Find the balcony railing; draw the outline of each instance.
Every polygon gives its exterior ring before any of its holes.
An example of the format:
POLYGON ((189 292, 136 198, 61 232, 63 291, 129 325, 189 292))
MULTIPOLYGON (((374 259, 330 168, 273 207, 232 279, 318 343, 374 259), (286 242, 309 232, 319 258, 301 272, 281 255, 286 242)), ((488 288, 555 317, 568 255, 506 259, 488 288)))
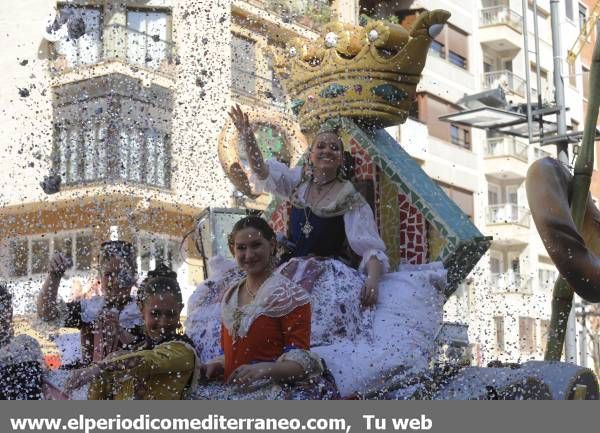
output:
POLYGON ((513 138, 505 137, 497 137, 495 138, 488 138, 487 141, 485 151, 485 157, 497 157, 512 156, 524 162, 528 162, 527 145, 517 141, 513 138))
POLYGON ((268 78, 257 74, 253 71, 246 70, 232 65, 232 91, 237 98, 250 99, 264 106, 281 111, 285 111, 285 94, 280 82, 274 78, 268 78))
POLYGON ((531 294, 533 293, 533 278, 513 272, 508 272, 506 273, 494 273, 490 274, 490 283, 495 292, 502 293, 508 293, 531 294))
POLYGON ((483 88, 488 89, 494 89, 500 87, 517 95, 522 97, 526 97, 526 81, 522 78, 510 71, 506 70, 500 70, 498 71, 493 71, 484 73, 482 83, 483 88))
POLYGON ((300 25, 320 32, 323 25, 329 22, 332 14, 330 3, 328 0, 307 0, 301 1, 279 0, 269 0, 259 1, 255 0, 250 3, 261 3, 261 7, 280 16, 283 21, 300 25))
POLYGON ((530 213, 528 209, 511 203, 507 203, 503 204, 497 204, 489 205, 486 212, 486 224, 515 224, 526 227, 530 227, 530 213))
POLYGON ((175 45, 173 42, 161 39, 159 35, 147 34, 122 25, 114 24, 103 27, 103 32, 95 34, 93 38, 83 38, 79 41, 62 40, 53 44, 56 57, 53 63, 53 69, 57 72, 65 72, 82 66, 96 64, 106 61, 119 59, 126 61, 130 64, 139 66, 169 74, 173 74, 173 68, 177 61, 175 45))
POLYGON ((523 28, 522 16, 517 13, 508 7, 503 5, 495 6, 482 9, 480 15, 480 26, 507 25, 522 34, 523 28))
POLYGON ((122 128, 116 136, 108 137, 108 128, 103 125, 97 125, 84 131, 81 127, 63 128, 57 131, 53 155, 53 170, 61 175, 63 184, 67 186, 75 186, 93 183, 124 181, 130 183, 162 188, 170 188, 171 166, 171 150, 169 134, 151 129, 141 130, 130 128, 122 128))

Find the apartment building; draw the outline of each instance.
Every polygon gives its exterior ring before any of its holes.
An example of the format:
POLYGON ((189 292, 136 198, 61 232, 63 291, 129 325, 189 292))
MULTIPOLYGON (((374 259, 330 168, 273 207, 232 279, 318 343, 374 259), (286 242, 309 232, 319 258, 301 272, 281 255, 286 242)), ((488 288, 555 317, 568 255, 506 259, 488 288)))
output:
MULTIPOLYGON (((524 182, 527 166, 540 156, 555 155, 555 150, 519 139, 440 121, 438 117, 459 110, 458 101, 466 95, 500 87, 513 104, 527 102, 526 71, 530 71, 531 101, 553 102, 553 74, 549 0, 537 1, 540 65, 531 54, 526 65, 523 31, 530 32, 529 51, 535 51, 532 1, 523 19, 522 2, 515 0, 402 0, 391 2, 376 0, 127 0, 20 0, 3 6, 1 39, 7 51, 0 60, 5 77, 0 87, 0 103, 2 107, 1 190, 3 277, 13 282, 21 297, 20 311, 26 312, 44 274, 48 258, 54 250, 70 251, 76 265, 61 290, 64 296, 91 281, 99 242, 111 236, 131 240, 139 247, 138 268, 143 274, 159 259, 170 260, 180 273, 180 280, 188 294, 202 277, 201 261, 193 256, 183 260, 179 253, 183 234, 193 228, 195 217, 207 207, 265 207, 265 198, 244 198, 235 192, 223 171, 223 149, 233 149, 243 165, 244 157, 225 112, 234 102, 243 105, 256 120, 259 144, 273 156, 292 163, 299 135, 279 80, 273 73, 271 52, 283 49, 287 40, 299 36, 315 40, 322 25, 331 19, 357 23, 360 13, 409 26, 420 11, 442 8, 453 12, 448 25, 432 44, 412 115, 406 123, 388 130, 492 241, 489 252, 447 305, 446 319, 468 324, 475 362, 481 365, 493 360, 515 361, 542 357, 550 310, 550 293, 557 274, 535 230, 525 197, 524 182), (62 177, 60 192, 47 195, 39 185, 46 175, 62 177), (53 21, 57 10, 70 19, 53 21)), ((574 128, 583 126, 585 71, 589 66, 589 48, 584 48, 572 67, 566 60, 566 51, 580 34, 582 4, 589 16, 596 2, 565 1, 561 8, 561 31, 569 124, 574 128)), ((592 194, 600 197, 596 180, 592 194)))
POLYGON ((232 189, 219 165, 215 144, 230 101, 230 18, 228 1, 209 14, 203 12, 216 2, 152 0, 134 1, 91 0, 71 1, 28 0, 3 4, 2 20, 4 52, 1 60, 5 78, 0 88, 0 104, 2 108, 2 169, 0 177, 2 188, 2 275, 15 285, 18 313, 28 312, 46 271, 49 256, 59 249, 72 257, 74 266, 60 288, 63 296, 88 285, 93 277, 100 242, 115 237, 133 242, 138 248, 138 269, 143 274, 158 260, 168 260, 177 270, 188 295, 201 274, 195 257, 184 261, 179 252, 183 235, 194 227, 194 219, 205 206, 230 206, 232 189), (39 185, 44 178, 58 176, 62 179, 59 192, 48 194, 39 185))

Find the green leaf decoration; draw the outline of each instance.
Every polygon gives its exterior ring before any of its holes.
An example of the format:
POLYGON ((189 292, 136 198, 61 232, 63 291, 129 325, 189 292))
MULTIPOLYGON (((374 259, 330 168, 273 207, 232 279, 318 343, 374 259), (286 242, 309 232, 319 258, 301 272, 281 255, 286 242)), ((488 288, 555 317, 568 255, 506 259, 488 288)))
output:
POLYGON ((391 84, 387 83, 372 87, 371 92, 376 96, 381 97, 387 101, 391 103, 397 103, 406 100, 409 94, 404 90, 398 88, 391 84))
POLYGON ((335 84, 331 84, 321 91, 320 96, 324 98, 334 98, 339 96, 345 93, 347 89, 347 86, 344 86, 339 84, 333 83, 335 84))

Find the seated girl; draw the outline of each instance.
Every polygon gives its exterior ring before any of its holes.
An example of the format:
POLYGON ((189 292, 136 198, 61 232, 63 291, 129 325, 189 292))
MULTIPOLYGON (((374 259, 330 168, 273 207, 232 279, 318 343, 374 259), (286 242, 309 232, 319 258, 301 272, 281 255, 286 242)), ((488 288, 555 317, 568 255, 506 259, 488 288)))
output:
POLYGON ((162 400, 173 400, 182 399, 193 389, 199 377, 194 373, 199 370, 195 351, 189 338, 181 332, 180 313, 183 307, 181 293, 176 273, 160 263, 141 284, 137 294, 137 301, 144 320, 145 342, 130 353, 113 353, 101 361, 95 363, 75 377, 69 385, 69 389, 74 389, 91 381, 87 399, 123 400, 127 399, 162 400))
POLYGON ((230 250, 246 276, 226 290, 221 303, 221 344, 224 354, 208 362, 203 368, 205 378, 209 380, 222 379, 220 384, 209 384, 199 388, 196 398, 214 399, 235 398, 270 399, 329 399, 338 397, 334 382, 327 375, 322 361, 308 350, 310 346, 311 309, 309 296, 303 289, 282 275, 272 273, 275 248, 275 234, 266 222, 258 217, 246 217, 236 223, 229 238, 230 250))

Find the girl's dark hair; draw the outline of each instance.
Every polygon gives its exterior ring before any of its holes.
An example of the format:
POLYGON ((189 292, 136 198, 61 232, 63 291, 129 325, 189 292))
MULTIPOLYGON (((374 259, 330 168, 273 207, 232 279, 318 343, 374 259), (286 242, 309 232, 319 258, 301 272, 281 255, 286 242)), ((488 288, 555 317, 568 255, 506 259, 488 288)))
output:
POLYGON ((135 249, 131 243, 124 241, 106 241, 101 244, 100 253, 100 263, 109 260, 113 257, 119 257, 127 261, 127 262, 134 271, 137 268, 136 263, 136 253, 135 249))
POLYGON ((264 219, 260 217, 256 216, 248 216, 241 219, 236 222, 231 232, 228 236, 228 245, 231 251, 234 245, 234 238, 237 232, 247 228, 251 228, 255 229, 260 232, 263 237, 268 241, 274 240, 276 236, 274 231, 264 219))
POLYGON ((141 283, 137 293, 137 303, 141 305, 151 296, 158 294, 172 294, 178 302, 182 304, 182 296, 180 287, 177 280, 177 273, 172 270, 163 263, 159 263, 154 270, 148 272, 148 276, 141 283))

